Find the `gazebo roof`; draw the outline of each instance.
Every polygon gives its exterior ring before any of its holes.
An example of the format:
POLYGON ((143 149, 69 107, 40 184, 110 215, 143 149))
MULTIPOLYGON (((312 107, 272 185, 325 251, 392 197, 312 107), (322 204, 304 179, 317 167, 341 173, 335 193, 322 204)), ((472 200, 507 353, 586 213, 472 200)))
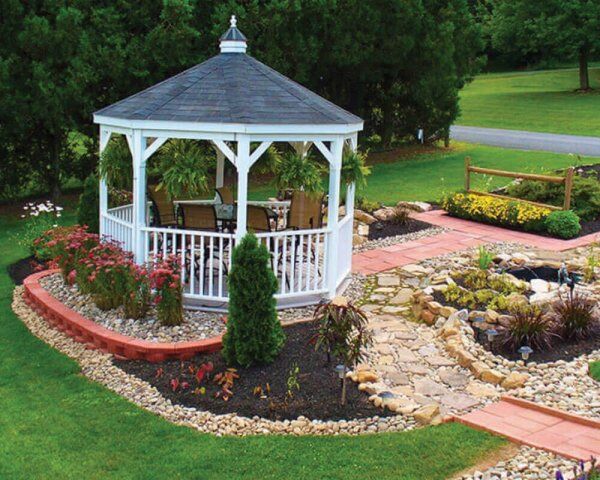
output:
POLYGON ((141 120, 209 123, 313 125, 349 125, 362 124, 362 119, 337 106, 246 54, 246 38, 237 28, 233 17, 231 27, 221 38, 221 53, 200 64, 116 103, 95 112, 96 116, 128 120, 141 120))

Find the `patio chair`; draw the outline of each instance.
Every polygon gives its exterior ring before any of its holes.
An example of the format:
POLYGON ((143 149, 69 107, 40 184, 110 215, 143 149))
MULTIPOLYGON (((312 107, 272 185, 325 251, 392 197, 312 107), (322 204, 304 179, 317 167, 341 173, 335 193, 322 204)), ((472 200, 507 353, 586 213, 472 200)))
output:
POLYGON ((322 228, 323 223, 323 210, 322 206, 323 198, 323 194, 311 194, 301 191, 294 191, 292 194, 289 211, 288 210, 287 228, 296 230, 322 228))
MULTIPOLYGON (((291 197, 290 208, 288 212, 287 229, 297 230, 316 229, 323 227, 323 209, 322 205, 324 196, 321 194, 311 194, 301 191, 294 191, 291 197)), ((313 243, 309 249, 308 243, 304 244, 301 252, 299 242, 294 242, 293 247, 295 264, 307 258, 310 249, 311 261, 316 261, 316 247, 313 243)), ((288 254, 292 250, 290 247, 291 239, 288 242, 288 254)), ((317 270, 320 276, 320 270, 317 266, 317 270)))
MULTIPOLYGON (((219 231, 216 211, 214 205, 180 204, 181 212, 184 229, 211 232, 217 232, 219 231)), ((190 235, 185 246, 185 266, 188 279, 191 269, 191 262, 194 262, 196 280, 200 281, 200 271, 201 259, 204 266, 203 279, 206 279, 208 274, 213 274, 208 272, 211 255, 210 241, 205 240, 203 248, 200 239, 190 235)), ((219 258, 219 249, 214 247, 212 251, 213 269, 218 269, 219 262, 222 262, 224 273, 226 277, 228 273, 226 258, 219 258)), ((224 243, 224 248, 229 242, 227 239, 224 243)))
POLYGON ((225 204, 229 204, 233 205, 235 202, 234 198, 233 193, 229 187, 221 187, 216 189, 217 196, 219 197, 221 203, 225 204))
POLYGON ((264 207, 252 205, 248 205, 247 210, 247 230, 257 232, 269 232, 273 231, 271 221, 267 211, 264 207))
POLYGON ((172 200, 168 195, 165 189, 159 189, 157 185, 148 185, 148 192, 152 205, 153 220, 151 226, 160 227, 176 227, 178 224, 174 202, 172 200))

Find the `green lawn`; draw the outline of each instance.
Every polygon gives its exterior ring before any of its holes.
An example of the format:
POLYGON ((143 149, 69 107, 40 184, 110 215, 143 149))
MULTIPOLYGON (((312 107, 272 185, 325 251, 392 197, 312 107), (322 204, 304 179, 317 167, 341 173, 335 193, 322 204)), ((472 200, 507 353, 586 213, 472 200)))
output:
POLYGON ((359 438, 345 437, 290 437, 218 438, 173 425, 142 410, 82 376, 77 364, 32 336, 10 309, 12 286, 5 267, 25 254, 12 240, 17 220, 0 217, 0 368, 0 479, 120 479, 177 478, 196 479, 219 478, 334 478, 367 479, 393 478, 433 480, 442 479, 475 463, 485 454, 503 445, 504 440, 455 424, 451 424, 400 434, 384 434, 359 438))
POLYGON ((462 125, 581 135, 600 136, 600 67, 590 68, 590 85, 597 90, 590 93, 579 93, 574 91, 578 86, 578 70, 572 69, 488 74, 480 75, 462 90, 460 104, 462 114, 456 123, 462 125))
MULTIPOLYGON (((402 200, 439 201, 445 193, 462 189, 464 185, 464 158, 470 155, 473 165, 512 171, 537 172, 548 171, 577 164, 597 163, 600 159, 591 157, 580 159, 571 155, 514 150, 453 142, 450 150, 440 149, 422 153, 412 153, 408 156, 400 149, 396 155, 385 153, 385 161, 377 154, 371 155, 372 173, 368 179, 368 185, 364 196, 370 200, 392 205, 402 200)), ((472 187, 480 189, 505 185, 510 179, 499 177, 492 178, 481 175, 472 175, 472 187)), ((270 185, 253 185, 250 196, 254 199, 264 199, 275 194, 275 188, 270 185)))
POLYGON ((596 380, 600 382, 600 361, 596 361, 594 362, 590 362, 590 375, 596 380))

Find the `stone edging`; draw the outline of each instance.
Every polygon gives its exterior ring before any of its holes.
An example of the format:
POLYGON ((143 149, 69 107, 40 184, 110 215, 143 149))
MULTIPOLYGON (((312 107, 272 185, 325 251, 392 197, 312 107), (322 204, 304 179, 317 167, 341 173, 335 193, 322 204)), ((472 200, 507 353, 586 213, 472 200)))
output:
POLYGON ((151 362, 159 362, 169 359, 188 359, 199 353, 209 353, 220 349, 222 345, 222 336, 214 337, 202 340, 171 343, 164 343, 152 342, 123 335, 108 329, 86 318, 63 304, 52 296, 40 285, 39 280, 46 276, 58 273, 58 270, 47 270, 29 275, 23 282, 24 290, 24 298, 28 305, 40 315, 49 323, 78 342, 86 344, 88 348, 100 350, 121 359, 137 360, 141 359, 151 362))
POLYGON ((28 329, 37 337, 52 347, 73 359, 80 365, 82 374, 91 380, 97 382, 141 408, 158 415, 172 423, 192 428, 201 432, 215 435, 244 436, 261 434, 300 435, 356 435, 395 431, 403 431, 413 429, 415 424, 401 415, 395 416, 333 421, 310 420, 304 417, 299 417, 295 420, 274 421, 258 417, 249 418, 233 414, 216 414, 174 404, 149 383, 125 372, 113 364, 111 355, 96 349, 89 349, 86 345, 76 341, 68 335, 50 326, 47 320, 31 308, 24 300, 24 287, 18 286, 14 290, 12 309, 28 329))

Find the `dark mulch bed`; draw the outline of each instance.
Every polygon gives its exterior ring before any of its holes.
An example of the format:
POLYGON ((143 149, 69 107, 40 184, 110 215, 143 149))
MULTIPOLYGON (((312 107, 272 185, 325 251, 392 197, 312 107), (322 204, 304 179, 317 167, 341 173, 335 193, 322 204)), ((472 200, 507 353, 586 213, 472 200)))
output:
POLYGON ((392 415, 388 412, 383 412, 368 401, 368 396, 358 390, 355 384, 349 380, 347 386, 347 405, 343 407, 339 404, 340 392, 340 381, 334 370, 336 362, 328 364, 325 355, 316 351, 309 341, 315 333, 313 322, 291 325, 285 329, 287 339, 284 348, 273 364, 265 366, 238 370, 239 378, 235 380, 232 397, 226 402, 219 398, 215 398, 218 388, 212 380, 198 384, 195 375, 199 365, 210 361, 215 366, 212 375, 224 371, 227 367, 219 352, 197 356, 189 361, 168 361, 160 363, 150 363, 142 361, 113 361, 118 367, 150 383, 174 403, 209 411, 218 414, 235 413, 247 417, 258 416, 274 420, 294 419, 301 415, 311 419, 333 420, 392 415), (293 391, 293 397, 286 401, 287 383, 291 371, 297 365, 299 369, 298 380, 301 389, 293 391), (176 377, 181 382, 188 382, 190 386, 185 389, 172 390, 171 381, 176 377), (265 391, 268 383, 271 391, 263 397, 254 394, 254 389, 259 386, 265 391), (193 392, 199 386, 205 386, 205 394, 193 392), (162 374, 157 377, 158 369, 162 369, 162 374))
POLYGON ((421 221, 413 219, 409 219, 408 223, 400 224, 388 221, 378 221, 371 224, 370 226, 368 238, 370 240, 376 240, 394 236, 417 232, 423 230, 434 227, 434 225, 421 221))
POLYGON ((588 165, 577 167, 575 169, 576 174, 585 177, 591 177, 600 180, 600 164, 594 164, 592 165, 588 165))
MULTIPOLYGON (((600 334, 591 338, 583 340, 574 340, 566 341, 560 338, 555 340, 552 348, 541 351, 534 351, 530 356, 528 361, 533 361, 539 363, 545 363, 554 362, 560 360, 570 361, 584 354, 588 354, 596 350, 600 349, 600 334)), ((509 360, 521 360, 521 355, 517 352, 510 351, 504 348, 497 342, 494 343, 494 348, 491 350, 485 334, 480 334, 477 338, 477 342, 481 344, 485 349, 503 357, 509 360)))
POLYGON ((35 269, 36 262, 35 257, 31 256, 20 260, 12 264, 7 267, 8 273, 13 282, 17 285, 21 285, 24 279, 33 273, 34 273, 35 269))

